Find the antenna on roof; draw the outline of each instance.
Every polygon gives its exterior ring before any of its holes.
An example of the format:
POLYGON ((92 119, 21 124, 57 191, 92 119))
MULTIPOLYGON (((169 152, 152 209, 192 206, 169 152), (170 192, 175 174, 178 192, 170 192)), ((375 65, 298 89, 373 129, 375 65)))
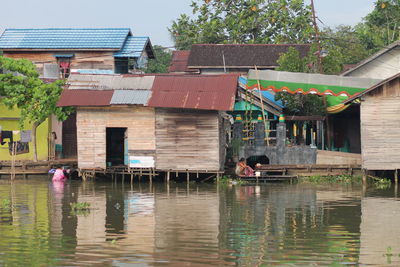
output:
POLYGON ((226 67, 224 53, 222 50, 223 65, 224 67, 224 73, 226 73, 226 67))

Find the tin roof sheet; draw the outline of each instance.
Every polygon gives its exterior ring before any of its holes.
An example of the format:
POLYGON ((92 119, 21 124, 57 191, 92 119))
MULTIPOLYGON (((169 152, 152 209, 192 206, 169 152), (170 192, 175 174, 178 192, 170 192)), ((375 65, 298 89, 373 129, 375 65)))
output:
POLYGON ((114 57, 140 57, 142 53, 145 49, 149 41, 149 37, 128 36, 121 50, 115 53, 114 52, 114 57))
POLYGON ((114 105, 123 104, 130 104, 147 105, 148 101, 149 98, 151 94, 151 90, 115 90, 111 99, 110 104, 116 104, 114 105))
POLYGON ((79 90, 85 89, 90 90, 107 90, 114 89, 118 90, 129 89, 143 89, 147 90, 151 89, 154 81, 154 76, 142 75, 127 76, 123 75, 111 75, 103 74, 105 75, 89 74, 71 74, 67 81, 68 88, 72 90, 78 89, 79 90))
POLYGON ((232 74, 227 74, 223 75, 191 75, 169 76, 156 76, 152 89, 153 91, 148 105, 155 107, 183 108, 213 110, 233 110, 238 81, 238 75, 232 74))
POLYGON ((132 35, 129 28, 48 28, 46 29, 6 29, 0 37, 0 49, 107 49, 120 50, 122 47, 128 35, 132 35))
POLYGON ((197 72, 200 70, 196 69, 190 69, 187 67, 190 51, 188 50, 181 50, 177 51, 173 51, 171 61, 168 70, 168 72, 197 72))
POLYGON ((60 98, 58 102, 57 106, 61 107, 68 106, 106 106, 110 105, 110 102, 113 94, 113 90, 104 90, 100 91, 88 90, 71 90, 65 89, 61 94, 60 98))

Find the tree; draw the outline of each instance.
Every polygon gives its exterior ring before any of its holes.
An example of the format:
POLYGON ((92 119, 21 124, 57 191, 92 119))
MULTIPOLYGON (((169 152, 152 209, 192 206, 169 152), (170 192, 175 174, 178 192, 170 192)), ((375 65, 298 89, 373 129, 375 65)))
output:
POLYGON ((37 161, 36 128, 47 119, 50 115, 54 114, 61 121, 65 120, 72 111, 72 108, 62 108, 56 106, 62 90, 62 86, 64 82, 59 80, 52 83, 46 83, 41 80, 34 64, 28 60, 24 59, 16 60, 0 56, 0 69, 4 70, 3 74, 0 73, 0 95, 4 97, 0 100, 9 108, 13 108, 17 107, 21 110, 20 127, 26 122, 32 123, 32 137, 34 161, 37 161))
MULTIPOLYGON (((324 114, 324 107, 322 99, 316 95, 309 95, 297 94, 293 95, 285 92, 281 92, 276 94, 276 99, 281 100, 285 107, 285 113, 288 115, 320 115, 324 114)), ((313 67, 317 61, 317 59, 314 53, 315 49, 311 49, 307 57, 302 58, 299 53, 297 49, 290 47, 286 53, 281 54, 277 62, 280 66, 276 70, 284 71, 309 73, 314 71, 313 67)))
POLYGON ((165 50, 166 49, 161 46, 155 45, 153 48, 155 54, 155 58, 149 60, 146 68, 144 71, 147 73, 166 73, 168 72, 168 68, 171 61, 172 56, 170 52, 165 50))
POLYGON ((177 20, 173 22, 169 30, 178 50, 190 49, 190 46, 195 43, 303 43, 308 42, 312 31, 311 14, 310 6, 304 4, 304 0, 197 0, 193 0, 191 4, 194 19, 183 13, 177 20))
POLYGON ((365 46, 360 39, 358 34, 354 28, 350 26, 346 25, 340 25, 333 29, 328 27, 323 29, 320 34, 321 43, 323 48, 328 51, 328 56, 333 54, 330 52, 334 51, 340 54, 340 59, 342 64, 354 64, 358 63, 362 60, 369 56, 369 54, 365 46))
POLYGON ((356 31, 360 39, 367 49, 372 53, 400 39, 400 0, 379 0, 375 2, 375 6, 374 10, 365 17, 362 22, 356 25, 356 31))

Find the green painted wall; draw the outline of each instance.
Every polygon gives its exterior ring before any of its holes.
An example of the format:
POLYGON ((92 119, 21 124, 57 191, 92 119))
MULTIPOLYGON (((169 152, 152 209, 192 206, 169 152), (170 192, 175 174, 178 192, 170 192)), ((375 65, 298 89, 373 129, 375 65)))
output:
MULTIPOLYGON (((20 110, 16 108, 12 110, 9 109, 2 104, 0 99, 0 123, 3 131, 13 131, 21 130, 19 127, 19 120, 5 120, 1 118, 19 118, 20 114, 20 110)), ((50 125, 48 119, 37 128, 37 138, 38 160, 47 160, 48 148, 48 138, 47 140, 50 125)), ((8 148, 8 142, 2 146, 0 143, 0 160, 11 160, 8 148)), ((29 153, 17 155, 16 160, 33 160, 32 146, 32 142, 29 145, 29 153)), ((31 124, 26 122, 22 130, 31 130, 31 124)), ((19 141, 19 134, 18 138, 13 141, 19 141)))

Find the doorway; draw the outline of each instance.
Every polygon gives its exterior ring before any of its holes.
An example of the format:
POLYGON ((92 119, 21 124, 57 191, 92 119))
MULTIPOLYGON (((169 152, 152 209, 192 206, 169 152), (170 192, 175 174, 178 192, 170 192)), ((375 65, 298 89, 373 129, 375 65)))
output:
POLYGON ((245 161, 247 161, 247 165, 248 165, 254 169, 256 164, 259 163, 265 165, 269 164, 269 160, 268 157, 264 156, 251 156, 245 161))
POLYGON ((125 149, 125 135, 127 128, 106 128, 106 158, 107 166, 113 166, 124 165, 125 149))

